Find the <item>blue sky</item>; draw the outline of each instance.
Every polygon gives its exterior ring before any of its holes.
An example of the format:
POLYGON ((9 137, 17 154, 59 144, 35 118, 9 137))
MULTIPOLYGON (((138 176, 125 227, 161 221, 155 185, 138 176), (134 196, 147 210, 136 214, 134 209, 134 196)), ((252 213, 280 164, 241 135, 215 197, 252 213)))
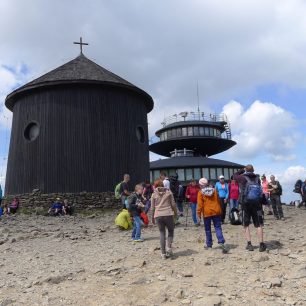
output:
POLYGON ((10 132, 11 114, 4 106, 5 97, 15 88, 77 56, 79 51, 72 43, 81 36, 90 44, 84 51, 86 56, 147 91, 155 100, 155 107, 149 116, 149 126, 151 137, 159 127, 163 117, 184 111, 191 111, 196 108, 196 84, 199 84, 201 107, 202 111, 219 112, 226 111, 232 125, 233 138, 238 142, 236 147, 218 157, 241 163, 253 163, 258 172, 276 173, 284 187, 286 200, 295 198, 291 191, 294 181, 298 178, 306 179, 306 134, 304 130, 306 106, 305 102, 306 94, 306 2, 297 0, 287 1, 258 0, 243 1, 234 0, 229 7, 227 1, 183 1, 179 0, 159 1, 154 0, 104 1, 58 0, 50 1, 30 0, 31 6, 23 0, 1 0, 0 10, 3 14, 0 20, 0 182, 4 182, 8 143, 7 139, 10 132))

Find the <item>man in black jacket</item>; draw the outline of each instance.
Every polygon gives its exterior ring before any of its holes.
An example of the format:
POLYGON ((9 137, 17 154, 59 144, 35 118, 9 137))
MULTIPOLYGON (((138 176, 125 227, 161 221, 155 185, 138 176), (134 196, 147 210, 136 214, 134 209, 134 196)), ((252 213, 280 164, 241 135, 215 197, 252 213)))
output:
POLYGON ((268 186, 268 189, 270 193, 270 198, 272 205, 273 212, 276 219, 279 220, 279 219, 284 220, 284 216, 282 208, 281 199, 282 191, 282 187, 279 182, 275 180, 275 176, 271 174, 270 179, 271 180, 268 186))

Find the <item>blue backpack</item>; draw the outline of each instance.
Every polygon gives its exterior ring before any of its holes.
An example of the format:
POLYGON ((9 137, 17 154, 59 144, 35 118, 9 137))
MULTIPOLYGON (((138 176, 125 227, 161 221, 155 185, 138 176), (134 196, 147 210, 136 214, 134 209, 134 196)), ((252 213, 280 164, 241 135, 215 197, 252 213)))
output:
POLYGON ((245 176, 247 183, 245 187, 245 193, 244 191, 245 201, 255 201, 259 202, 261 201, 263 192, 262 189, 258 176, 256 176, 255 180, 251 180, 248 176, 245 176))

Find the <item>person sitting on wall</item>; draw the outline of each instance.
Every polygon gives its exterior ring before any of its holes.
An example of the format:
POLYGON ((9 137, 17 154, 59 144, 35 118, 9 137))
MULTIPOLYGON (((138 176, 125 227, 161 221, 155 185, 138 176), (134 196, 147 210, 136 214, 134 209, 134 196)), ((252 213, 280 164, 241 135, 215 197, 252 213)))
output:
POLYGON ((10 213, 14 214, 16 213, 19 207, 19 201, 18 197, 14 197, 13 201, 10 203, 7 210, 8 214, 12 214, 10 213))
POLYGON ((60 198, 57 198, 55 202, 53 203, 51 208, 49 209, 48 214, 54 216, 62 215, 63 211, 63 204, 61 203, 60 198))
POLYGON ((73 208, 71 204, 70 205, 67 199, 64 199, 64 203, 62 208, 63 210, 63 214, 66 215, 72 215, 73 213, 73 208))
POLYGON ((132 218, 131 218, 130 214, 127 209, 123 209, 117 216, 115 220, 115 224, 120 228, 118 229, 125 230, 129 230, 133 228, 132 218))

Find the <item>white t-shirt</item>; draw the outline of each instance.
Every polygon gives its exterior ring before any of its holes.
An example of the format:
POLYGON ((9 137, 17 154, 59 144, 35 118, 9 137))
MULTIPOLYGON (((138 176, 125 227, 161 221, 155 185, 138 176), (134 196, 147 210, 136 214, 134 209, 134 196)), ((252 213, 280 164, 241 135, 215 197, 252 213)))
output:
POLYGON ((170 182, 168 178, 165 178, 163 181, 164 188, 166 188, 166 189, 170 190, 170 182))

